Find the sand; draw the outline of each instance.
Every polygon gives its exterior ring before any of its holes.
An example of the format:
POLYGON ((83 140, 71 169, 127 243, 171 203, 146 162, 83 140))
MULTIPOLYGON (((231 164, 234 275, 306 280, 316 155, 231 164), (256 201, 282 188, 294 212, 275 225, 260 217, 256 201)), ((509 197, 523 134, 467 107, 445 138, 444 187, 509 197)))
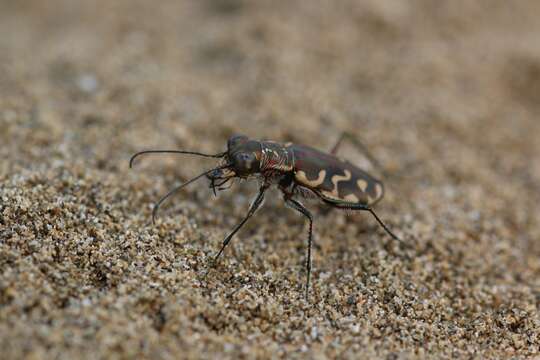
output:
MULTIPOLYGON (((365 358, 376 359, 453 358, 525 358, 539 356, 540 242, 540 41, 539 1, 363 1, 188 1, 44 1, 0 2, 0 321, 0 359, 189 358, 365 358), (234 239, 215 268, 208 265, 225 235, 241 219, 257 189, 256 183, 240 183, 214 198, 205 180, 191 185, 162 207, 156 226, 151 223, 152 204, 166 191, 215 164, 214 160, 168 155, 141 158, 130 171, 127 159, 136 151, 151 148, 191 149, 207 152, 223 152, 229 135, 242 132, 254 138, 297 142, 328 150, 344 130, 362 140, 387 171, 385 199, 375 207, 378 214, 406 243, 396 244, 368 215, 328 211, 313 201, 305 202, 315 215, 314 271, 310 300, 303 299, 307 225, 297 213, 284 207, 277 191, 271 192, 263 208, 234 239)), ((345 145, 339 154, 372 170, 353 147, 345 145)))

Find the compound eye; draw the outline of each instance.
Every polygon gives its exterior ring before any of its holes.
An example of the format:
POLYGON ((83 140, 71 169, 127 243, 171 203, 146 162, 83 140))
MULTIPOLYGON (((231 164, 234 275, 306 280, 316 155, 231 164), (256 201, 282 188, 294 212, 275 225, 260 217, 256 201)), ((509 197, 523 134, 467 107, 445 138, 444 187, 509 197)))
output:
POLYGON ((257 171, 256 166, 256 158, 254 153, 250 153, 242 152, 244 153, 239 153, 234 156, 234 162, 235 168, 238 172, 243 173, 249 173, 257 171))
POLYGON ((244 135, 234 135, 230 137, 228 141, 228 148, 231 149, 244 142, 248 141, 248 137, 244 135))

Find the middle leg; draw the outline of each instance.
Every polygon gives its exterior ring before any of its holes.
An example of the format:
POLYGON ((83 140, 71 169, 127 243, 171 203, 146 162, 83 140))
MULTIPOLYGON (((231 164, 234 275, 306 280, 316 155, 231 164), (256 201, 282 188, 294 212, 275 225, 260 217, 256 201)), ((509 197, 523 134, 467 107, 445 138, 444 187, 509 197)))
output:
POLYGON ((307 218, 308 218, 309 222, 308 245, 306 263, 306 268, 307 274, 305 290, 305 297, 307 301, 309 294, 310 280, 312 263, 311 256, 312 251, 313 217, 309 210, 304 207, 304 205, 290 197, 291 195, 284 193, 284 199, 286 204, 293 209, 299 212, 307 218))

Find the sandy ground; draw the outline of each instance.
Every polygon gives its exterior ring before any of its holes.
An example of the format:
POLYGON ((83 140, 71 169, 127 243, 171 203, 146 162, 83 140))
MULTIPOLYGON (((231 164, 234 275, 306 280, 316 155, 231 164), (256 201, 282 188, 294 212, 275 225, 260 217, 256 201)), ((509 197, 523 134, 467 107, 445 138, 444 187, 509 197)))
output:
MULTIPOLYGON (((301 1, 159 1, 3 1, 0 9, 0 358, 206 358, 214 356, 257 358, 525 358, 537 355, 540 343, 540 140, 540 1, 301 1), (205 180, 191 186, 165 205, 155 226, 150 223, 152 204, 171 187, 214 165, 212 160, 168 155, 142 159, 129 171, 128 158, 135 151, 152 147, 221 152, 230 133, 245 133, 253 137, 303 143, 328 150, 342 131, 349 131, 365 142, 391 175, 386 181, 387 195, 375 210, 406 243, 404 247, 392 241, 367 214, 325 213, 318 204, 307 203, 315 213, 315 242, 313 288, 309 303, 302 297, 307 225, 297 213, 284 208, 275 191, 260 212, 233 241, 219 265, 207 273, 208 264, 224 236, 245 213, 257 185, 242 182, 214 199, 205 180)), ((347 145, 340 154, 354 161, 362 157, 347 145)))

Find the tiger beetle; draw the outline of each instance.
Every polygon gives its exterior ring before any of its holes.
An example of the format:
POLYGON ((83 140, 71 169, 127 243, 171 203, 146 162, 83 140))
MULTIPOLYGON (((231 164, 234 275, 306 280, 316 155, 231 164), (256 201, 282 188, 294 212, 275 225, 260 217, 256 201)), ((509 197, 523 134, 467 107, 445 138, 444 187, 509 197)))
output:
POLYGON ((138 156, 150 153, 175 153, 222 159, 220 165, 204 172, 173 189, 161 198, 153 208, 152 217, 153 224, 160 205, 169 197, 187 185, 203 177, 210 181, 209 187, 214 191, 228 189, 232 183, 225 187, 232 179, 246 179, 257 178, 260 184, 259 192, 251 204, 246 215, 223 240, 221 248, 214 258, 215 264, 233 237, 263 203, 266 191, 275 184, 282 193, 285 204, 305 216, 309 221, 308 243, 306 265, 307 276, 305 288, 306 300, 309 293, 311 270, 311 259, 313 231, 313 214, 296 198, 314 195, 331 207, 346 210, 358 210, 370 212, 378 223, 393 239, 401 241, 382 221, 371 208, 384 197, 384 188, 382 182, 349 162, 337 157, 336 153, 342 141, 346 138, 352 141, 375 166, 379 165, 362 144, 345 132, 328 154, 308 146, 291 143, 280 143, 272 141, 260 141, 251 139, 244 135, 233 135, 228 139, 227 151, 216 154, 206 154, 193 151, 171 150, 148 150, 135 153, 130 160, 130 169, 138 156))

